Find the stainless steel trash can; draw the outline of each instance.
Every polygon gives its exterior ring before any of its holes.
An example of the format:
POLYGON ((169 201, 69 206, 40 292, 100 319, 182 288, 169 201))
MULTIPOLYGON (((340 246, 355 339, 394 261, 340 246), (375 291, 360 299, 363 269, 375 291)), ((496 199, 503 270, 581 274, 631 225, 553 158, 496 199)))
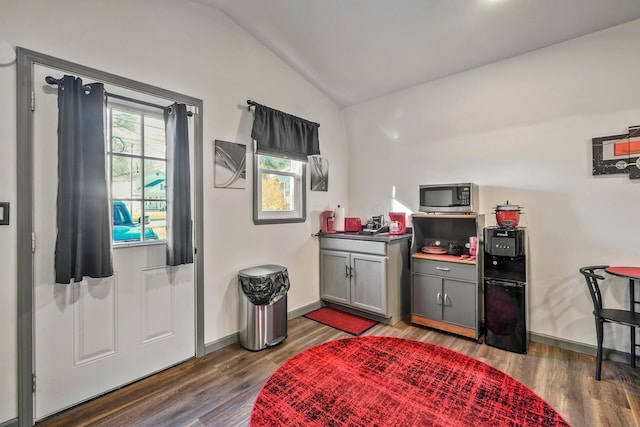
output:
POLYGON ((238 279, 240 294, 240 320, 239 343, 245 348, 252 351, 256 351, 282 343, 287 336, 287 293, 290 286, 287 269, 282 266, 270 264, 244 269, 239 272, 238 279))

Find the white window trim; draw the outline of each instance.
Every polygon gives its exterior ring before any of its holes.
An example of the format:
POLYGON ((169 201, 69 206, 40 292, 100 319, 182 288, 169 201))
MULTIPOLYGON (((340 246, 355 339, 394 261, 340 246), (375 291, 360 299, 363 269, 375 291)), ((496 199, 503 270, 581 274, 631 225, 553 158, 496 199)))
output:
MULTIPOLYGON (((306 222, 306 172, 307 162, 295 159, 301 164, 301 174, 288 172, 259 169, 258 157, 260 154, 254 151, 253 161, 254 165, 253 172, 254 183, 253 190, 253 219, 255 225, 266 224, 289 223, 306 222), (264 173, 295 177, 295 183, 296 197, 294 202, 296 209, 289 211, 282 211, 278 212, 268 211, 263 211, 261 207, 262 183, 262 174, 264 173)), ((262 154, 274 157, 281 157, 273 154, 262 154)))

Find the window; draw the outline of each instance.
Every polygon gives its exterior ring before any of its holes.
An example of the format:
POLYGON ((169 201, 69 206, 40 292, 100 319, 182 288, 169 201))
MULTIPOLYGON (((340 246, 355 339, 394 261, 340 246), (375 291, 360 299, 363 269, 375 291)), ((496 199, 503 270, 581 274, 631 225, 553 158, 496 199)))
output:
POLYGON ((268 155, 254 154, 254 224, 301 222, 306 221, 306 196, 305 192, 306 172, 306 162, 268 155))
POLYGON ((108 173, 110 178, 113 213, 113 240, 115 244, 136 242, 164 240, 166 236, 166 190, 165 185, 166 163, 165 119, 157 111, 151 112, 139 108, 122 106, 118 104, 109 104, 108 109, 108 173))

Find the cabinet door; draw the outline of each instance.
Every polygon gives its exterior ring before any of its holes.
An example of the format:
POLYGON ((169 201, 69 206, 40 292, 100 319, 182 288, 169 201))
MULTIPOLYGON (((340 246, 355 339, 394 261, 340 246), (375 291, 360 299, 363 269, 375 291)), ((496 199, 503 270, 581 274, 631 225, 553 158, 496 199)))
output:
POLYGON ((435 276, 414 274, 412 278, 413 282, 412 291, 412 313, 424 317, 436 320, 442 320, 442 303, 443 299, 442 288, 442 278, 435 276))
POLYGON ((443 284, 443 320, 450 323, 475 329, 477 316, 476 311, 476 288, 475 283, 444 279, 443 284))
POLYGON ((325 250, 320 250, 320 295, 322 299, 345 304, 350 304, 350 260, 349 253, 337 251, 325 250))
POLYGON ((387 258, 385 257, 353 253, 351 255, 351 302, 352 306, 368 311, 386 315, 387 311, 386 278, 387 258))

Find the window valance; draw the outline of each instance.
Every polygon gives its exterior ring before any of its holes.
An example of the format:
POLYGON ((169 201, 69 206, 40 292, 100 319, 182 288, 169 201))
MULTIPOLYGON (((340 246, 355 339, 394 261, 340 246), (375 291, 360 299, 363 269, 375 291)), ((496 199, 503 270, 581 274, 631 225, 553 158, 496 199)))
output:
POLYGON ((253 127, 251 137, 257 141, 257 153, 284 157, 306 161, 308 155, 320 155, 318 135, 319 124, 300 118, 284 112, 261 105, 248 100, 248 104, 255 106, 253 127))

